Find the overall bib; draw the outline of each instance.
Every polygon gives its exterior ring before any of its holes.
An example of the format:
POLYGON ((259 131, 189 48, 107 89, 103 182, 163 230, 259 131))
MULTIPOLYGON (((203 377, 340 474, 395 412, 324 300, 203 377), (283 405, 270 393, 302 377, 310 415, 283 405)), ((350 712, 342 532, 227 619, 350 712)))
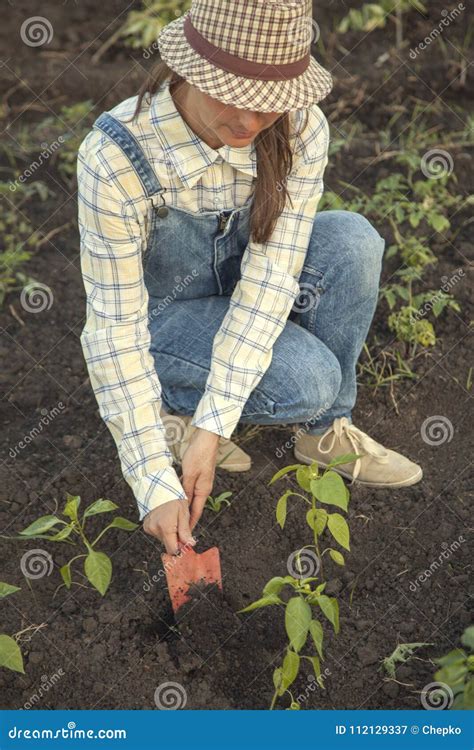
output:
MULTIPOLYGON (((351 421, 351 410, 356 398, 355 364, 362 348, 375 310, 384 241, 368 220, 360 214, 341 210, 330 210, 316 214, 306 259, 299 281, 303 294, 311 293, 313 302, 308 309, 295 306, 274 345, 271 365, 250 395, 241 414, 241 422, 267 424, 308 422, 307 432, 323 433, 336 417, 345 416, 351 421)), ((150 348, 162 389, 162 399, 166 409, 179 414, 193 414, 204 391, 212 359, 213 340, 228 309, 230 297, 240 277, 241 260, 249 240, 252 193, 242 207, 193 213, 166 203, 166 193, 134 135, 120 122, 108 113, 103 113, 94 124, 118 145, 130 161, 153 208, 143 260, 144 282, 148 292, 148 326, 151 338, 150 348)))

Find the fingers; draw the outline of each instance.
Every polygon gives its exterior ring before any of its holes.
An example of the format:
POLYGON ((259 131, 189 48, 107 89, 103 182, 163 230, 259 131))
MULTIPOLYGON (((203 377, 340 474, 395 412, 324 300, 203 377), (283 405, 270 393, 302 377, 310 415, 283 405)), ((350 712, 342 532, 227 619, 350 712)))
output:
POLYGON ((193 546, 197 543, 192 535, 190 525, 190 517, 188 505, 183 502, 182 507, 178 516, 178 542, 185 546, 189 545, 193 546))
MULTIPOLYGON (((206 502, 209 495, 210 491, 204 491, 196 490, 191 508, 190 521, 190 528, 192 532, 200 519, 206 502)), ((211 487, 212 490, 212 484, 211 487)))

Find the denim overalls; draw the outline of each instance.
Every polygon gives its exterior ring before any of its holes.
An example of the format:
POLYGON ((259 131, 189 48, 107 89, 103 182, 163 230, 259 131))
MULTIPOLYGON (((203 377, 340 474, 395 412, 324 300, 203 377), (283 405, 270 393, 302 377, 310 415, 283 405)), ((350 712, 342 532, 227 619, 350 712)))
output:
MULTIPOLYGON (((310 294, 313 304, 294 308, 274 345, 271 364, 245 404, 240 421, 259 424, 304 423, 309 433, 323 433, 336 417, 346 416, 351 422, 351 411, 356 399, 355 365, 368 332, 378 298, 378 284, 385 241, 366 218, 357 213, 341 210, 328 210, 316 214, 306 258, 299 281, 302 295, 310 294)), ((162 388, 162 399, 167 410, 180 414, 193 414, 204 391, 211 364, 213 340, 228 309, 230 297, 240 277, 241 259, 248 243, 252 193, 242 207, 193 213, 167 204, 166 194, 136 138, 123 124, 108 113, 104 113, 93 123, 118 145, 131 162, 153 207, 146 248, 143 255, 144 281, 149 295, 148 322, 155 365, 162 388)))

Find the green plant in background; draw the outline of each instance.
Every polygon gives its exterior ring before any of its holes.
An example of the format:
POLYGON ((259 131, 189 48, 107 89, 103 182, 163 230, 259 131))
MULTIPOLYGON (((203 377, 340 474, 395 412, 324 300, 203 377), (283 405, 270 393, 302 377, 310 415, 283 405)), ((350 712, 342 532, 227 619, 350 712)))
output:
POLYGON ((167 24, 175 20, 191 7, 191 0, 143 0, 142 9, 131 11, 128 15, 125 24, 117 31, 117 37, 124 37, 128 45, 134 48, 147 48, 153 44, 162 28, 167 24))
POLYGON ((296 678, 303 658, 311 662, 319 686, 324 688, 320 662, 323 658, 323 645, 324 630, 320 621, 313 617, 312 606, 316 606, 331 623, 335 633, 339 633, 339 605, 336 597, 329 597, 323 593, 327 584, 324 580, 322 559, 326 553, 339 566, 345 565, 344 555, 331 545, 321 550, 321 538, 326 530, 335 542, 346 551, 350 551, 350 533, 348 523, 340 512, 327 512, 333 507, 347 512, 350 494, 342 478, 332 467, 355 461, 360 455, 351 453, 337 457, 325 468, 319 468, 316 461, 310 465, 298 464, 287 466, 275 473, 270 481, 270 485, 294 471, 297 483, 305 494, 289 489, 279 499, 276 506, 276 520, 283 530, 287 518, 288 500, 293 496, 303 500, 309 506, 306 512, 306 521, 313 534, 313 543, 304 546, 292 556, 290 572, 295 575, 272 578, 263 589, 262 597, 239 611, 246 612, 270 605, 277 605, 285 609, 285 628, 289 641, 282 664, 273 673, 274 693, 271 705, 272 710, 277 699, 288 692, 291 699, 290 709, 299 709, 299 704, 294 699, 289 689, 296 678), (300 653, 306 643, 309 633, 318 654, 304 655, 300 653), (279 595, 285 587, 290 587, 293 595, 286 602, 279 595), (305 569, 312 568, 310 575, 305 575, 305 569))
MULTIPOLYGON (((20 648, 15 639, 10 636, 4 634, 0 634, 0 667, 4 667, 17 672, 24 673, 23 659, 20 648)), ((0 599, 3 599, 12 594, 20 590, 18 587, 2 582, 0 582, 0 599)))
POLYGON ((381 668, 383 668, 391 679, 396 679, 396 669, 397 665, 406 663, 413 655, 416 650, 422 647, 435 645, 431 643, 415 642, 413 643, 403 643, 398 645, 389 657, 384 658, 381 663, 381 668))
POLYGON ((402 45, 403 39, 403 32, 402 19, 403 15, 412 10, 416 10, 422 13, 426 13, 426 6, 419 0, 380 0, 376 3, 365 3, 358 9, 351 9, 347 15, 342 18, 337 27, 337 32, 343 34, 349 31, 360 31, 369 32, 378 28, 385 28, 388 19, 394 21, 396 26, 396 45, 398 48, 402 45))
POLYGON ((81 519, 79 515, 80 497, 67 494, 67 501, 61 514, 69 520, 65 520, 55 515, 46 515, 37 519, 25 529, 19 533, 18 539, 41 539, 75 545, 78 540, 85 548, 85 552, 75 556, 60 568, 60 573, 66 588, 70 589, 72 584, 71 564, 78 559, 84 559, 84 572, 86 577, 95 589, 104 597, 109 586, 112 575, 112 562, 108 556, 95 548, 97 544, 107 531, 113 528, 131 532, 137 528, 138 524, 117 515, 91 542, 86 535, 85 529, 87 519, 98 514, 113 512, 118 509, 117 505, 108 499, 99 499, 88 506, 84 511, 81 519))
POLYGON ((41 157, 42 163, 55 164, 61 176, 70 185, 75 178, 77 154, 79 146, 91 126, 93 117, 93 103, 89 100, 77 102, 72 105, 65 105, 61 107, 57 115, 48 117, 33 126, 23 126, 19 131, 16 137, 19 147, 18 155, 25 161, 25 155, 38 161, 41 157))
POLYGON ((41 244, 38 234, 33 228, 23 210, 24 205, 33 197, 39 198, 43 202, 51 193, 43 183, 38 181, 28 185, 0 182, 0 309, 2 308, 7 294, 11 292, 22 288, 35 280, 18 270, 32 257, 32 250, 41 244))
POLYGON ((227 491, 222 493, 215 497, 209 496, 206 502, 205 507, 215 512, 215 513, 219 513, 223 505, 231 506, 231 504, 228 498, 232 496, 233 492, 227 491))
MULTIPOLYGON (((444 656, 434 659, 435 663, 440 667, 434 675, 434 679, 438 682, 448 686, 452 692, 454 699, 450 708, 455 709, 474 709, 474 624, 466 628, 461 638, 461 642, 465 649, 458 648, 451 651, 444 656)), ((441 685, 439 693, 443 692, 441 685)))

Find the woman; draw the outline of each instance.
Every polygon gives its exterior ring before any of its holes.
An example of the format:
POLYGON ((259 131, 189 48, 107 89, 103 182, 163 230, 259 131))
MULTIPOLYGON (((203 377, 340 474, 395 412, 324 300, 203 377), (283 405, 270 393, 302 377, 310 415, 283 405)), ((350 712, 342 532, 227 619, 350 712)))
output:
POLYGON ((332 89, 332 77, 310 54, 311 1, 277 2, 273 0, 195 0, 189 12, 163 29, 158 39, 162 61, 140 93, 100 116, 80 147, 78 165, 81 265, 87 297, 87 320, 80 339, 100 411, 116 442, 125 479, 134 492, 145 531, 161 539, 170 554, 195 541, 191 535, 213 486, 216 464, 227 471, 248 471, 251 458, 229 439, 237 423, 292 424, 297 461, 326 463, 341 454, 358 453, 357 460, 336 467, 344 476, 374 487, 403 487, 421 480, 421 468, 400 454, 384 448, 351 423, 356 396, 355 367, 375 311, 385 241, 363 215, 338 209, 315 213, 323 190, 323 175, 328 159, 329 130, 327 120, 317 104, 332 89), (173 459, 182 463, 182 478, 175 473, 173 459))

